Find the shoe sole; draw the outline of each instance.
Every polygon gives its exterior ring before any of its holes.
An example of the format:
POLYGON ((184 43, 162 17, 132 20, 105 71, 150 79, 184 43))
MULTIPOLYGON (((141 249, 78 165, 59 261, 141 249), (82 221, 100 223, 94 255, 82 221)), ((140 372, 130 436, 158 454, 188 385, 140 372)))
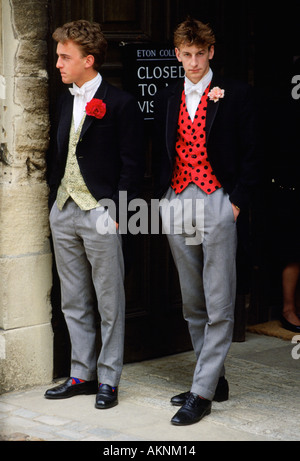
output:
POLYGON ((118 401, 116 401, 112 403, 107 405, 100 405, 96 403, 95 406, 96 409, 108 409, 113 407, 117 405, 118 405, 118 401))
POLYGON ((54 396, 48 395, 44 395, 45 398, 51 400, 56 400, 65 399, 73 397, 80 395, 93 395, 97 394, 97 390, 93 391, 89 391, 72 393, 68 395, 54 396))

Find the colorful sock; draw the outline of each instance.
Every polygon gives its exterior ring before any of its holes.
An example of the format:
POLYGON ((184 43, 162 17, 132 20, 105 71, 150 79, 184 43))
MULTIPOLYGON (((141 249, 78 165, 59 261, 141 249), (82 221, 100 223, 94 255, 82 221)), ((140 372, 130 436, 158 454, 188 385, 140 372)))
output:
MULTIPOLYGON (((113 387, 111 386, 113 393, 115 391, 116 387, 113 387)), ((103 385, 103 383, 100 383, 99 386, 99 390, 103 385)))
POLYGON ((79 384, 84 382, 86 381, 78 378, 71 377, 72 381, 72 385, 77 384, 79 384))

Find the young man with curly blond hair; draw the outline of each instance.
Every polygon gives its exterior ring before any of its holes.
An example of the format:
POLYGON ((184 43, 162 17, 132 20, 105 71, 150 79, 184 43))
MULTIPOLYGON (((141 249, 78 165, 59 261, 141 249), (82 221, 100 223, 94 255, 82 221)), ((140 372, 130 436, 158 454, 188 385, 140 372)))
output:
POLYGON ((118 402, 118 389, 123 363, 125 311, 124 270, 122 239, 118 227, 119 217, 119 198, 121 192, 126 192, 128 201, 138 196, 143 179, 142 118, 137 103, 133 97, 109 84, 101 77, 100 70, 106 55, 107 43, 99 25, 82 20, 66 24, 55 31, 53 37, 57 43, 57 68, 60 72, 63 83, 72 85, 60 101, 58 113, 58 128, 50 163, 50 220, 56 263, 61 285, 62 311, 65 317, 71 339, 71 366, 70 377, 62 384, 46 391, 45 397, 49 399, 62 399, 81 394, 96 394, 96 408, 103 409, 115 406, 118 402), (97 357, 95 307, 99 311, 101 322, 101 351, 97 357), (115 204, 116 216, 110 216, 108 208, 104 206, 108 199, 115 204))

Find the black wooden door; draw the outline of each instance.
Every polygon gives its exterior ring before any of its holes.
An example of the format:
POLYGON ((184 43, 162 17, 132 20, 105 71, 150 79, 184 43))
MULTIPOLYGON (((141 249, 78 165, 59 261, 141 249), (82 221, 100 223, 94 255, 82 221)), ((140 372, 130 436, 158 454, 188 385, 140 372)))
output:
MULTIPOLYGON (((173 28, 189 14, 205 22, 210 22, 219 37, 220 49, 215 58, 215 67, 224 72, 228 67, 237 76, 247 78, 249 69, 248 54, 244 51, 248 46, 248 35, 249 28, 244 5, 249 2, 242 2, 233 12, 229 5, 225 11, 225 0, 88 0, 49 0, 50 32, 64 23, 72 20, 83 19, 99 22, 109 43, 107 59, 102 69, 102 76, 114 84, 122 88, 122 45, 137 43, 172 43, 173 28), (236 41, 232 27, 233 18, 232 13, 239 16, 241 23, 239 30, 239 48, 232 47, 229 53, 227 45, 236 41)), ((126 309, 125 363, 179 352, 190 349, 191 345, 186 324, 182 317, 180 292, 177 274, 165 235, 147 235, 134 236, 132 254, 133 258, 130 272, 126 276, 125 284, 127 297, 126 309)), ((68 375, 69 359, 69 340, 65 324, 60 309, 60 295, 59 284, 54 264, 54 282, 52 295, 55 363, 54 368, 56 377, 68 375)), ((55 52, 56 46, 49 36, 50 108, 53 124, 55 124, 53 108, 54 102, 62 86, 59 73, 55 68, 56 57, 55 52)), ((152 194, 151 161, 149 128, 148 124, 145 129, 148 139, 146 168, 143 197, 149 204, 152 194)), ((236 322, 238 340, 243 339, 244 331, 244 295, 238 298, 239 310, 243 314, 236 322)))

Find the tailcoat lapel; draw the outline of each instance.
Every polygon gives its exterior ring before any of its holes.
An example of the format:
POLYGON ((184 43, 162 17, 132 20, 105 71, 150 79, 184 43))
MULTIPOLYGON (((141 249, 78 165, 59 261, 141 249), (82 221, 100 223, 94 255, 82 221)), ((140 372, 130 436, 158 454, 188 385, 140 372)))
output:
MULTIPOLYGON (((105 101, 105 98, 107 93, 108 87, 107 83, 103 80, 102 81, 95 94, 92 99, 100 99, 105 101)), ((81 137, 83 137, 87 130, 91 124, 91 123, 96 119, 92 116, 87 115, 85 119, 84 123, 82 127, 81 133, 81 137)))
POLYGON ((64 147, 68 145, 69 139, 69 134, 72 120, 73 104, 73 97, 68 91, 63 100, 57 135, 57 139, 58 145, 61 151, 64 151, 64 147))
MULTIPOLYGON (((212 126, 219 108, 220 101, 215 102, 211 100, 208 98, 207 106, 206 123, 206 141, 208 141, 211 129, 212 126)), ((213 76, 210 87, 210 90, 214 88, 215 86, 219 86, 222 87, 222 83, 220 79, 219 79, 214 73, 213 76)))
MULTIPOLYGON (((61 113, 60 120, 57 137, 58 141, 58 145, 63 152, 68 144, 69 140, 69 136, 72 119, 73 113, 73 107, 74 95, 73 97, 68 90, 64 99, 62 108, 61 113)), ((105 99, 107 93, 108 87, 106 82, 102 80, 102 81, 95 94, 93 98, 106 100, 105 99)), ((81 132, 81 136, 83 136, 91 124, 95 119, 93 116, 86 116, 81 132)))

